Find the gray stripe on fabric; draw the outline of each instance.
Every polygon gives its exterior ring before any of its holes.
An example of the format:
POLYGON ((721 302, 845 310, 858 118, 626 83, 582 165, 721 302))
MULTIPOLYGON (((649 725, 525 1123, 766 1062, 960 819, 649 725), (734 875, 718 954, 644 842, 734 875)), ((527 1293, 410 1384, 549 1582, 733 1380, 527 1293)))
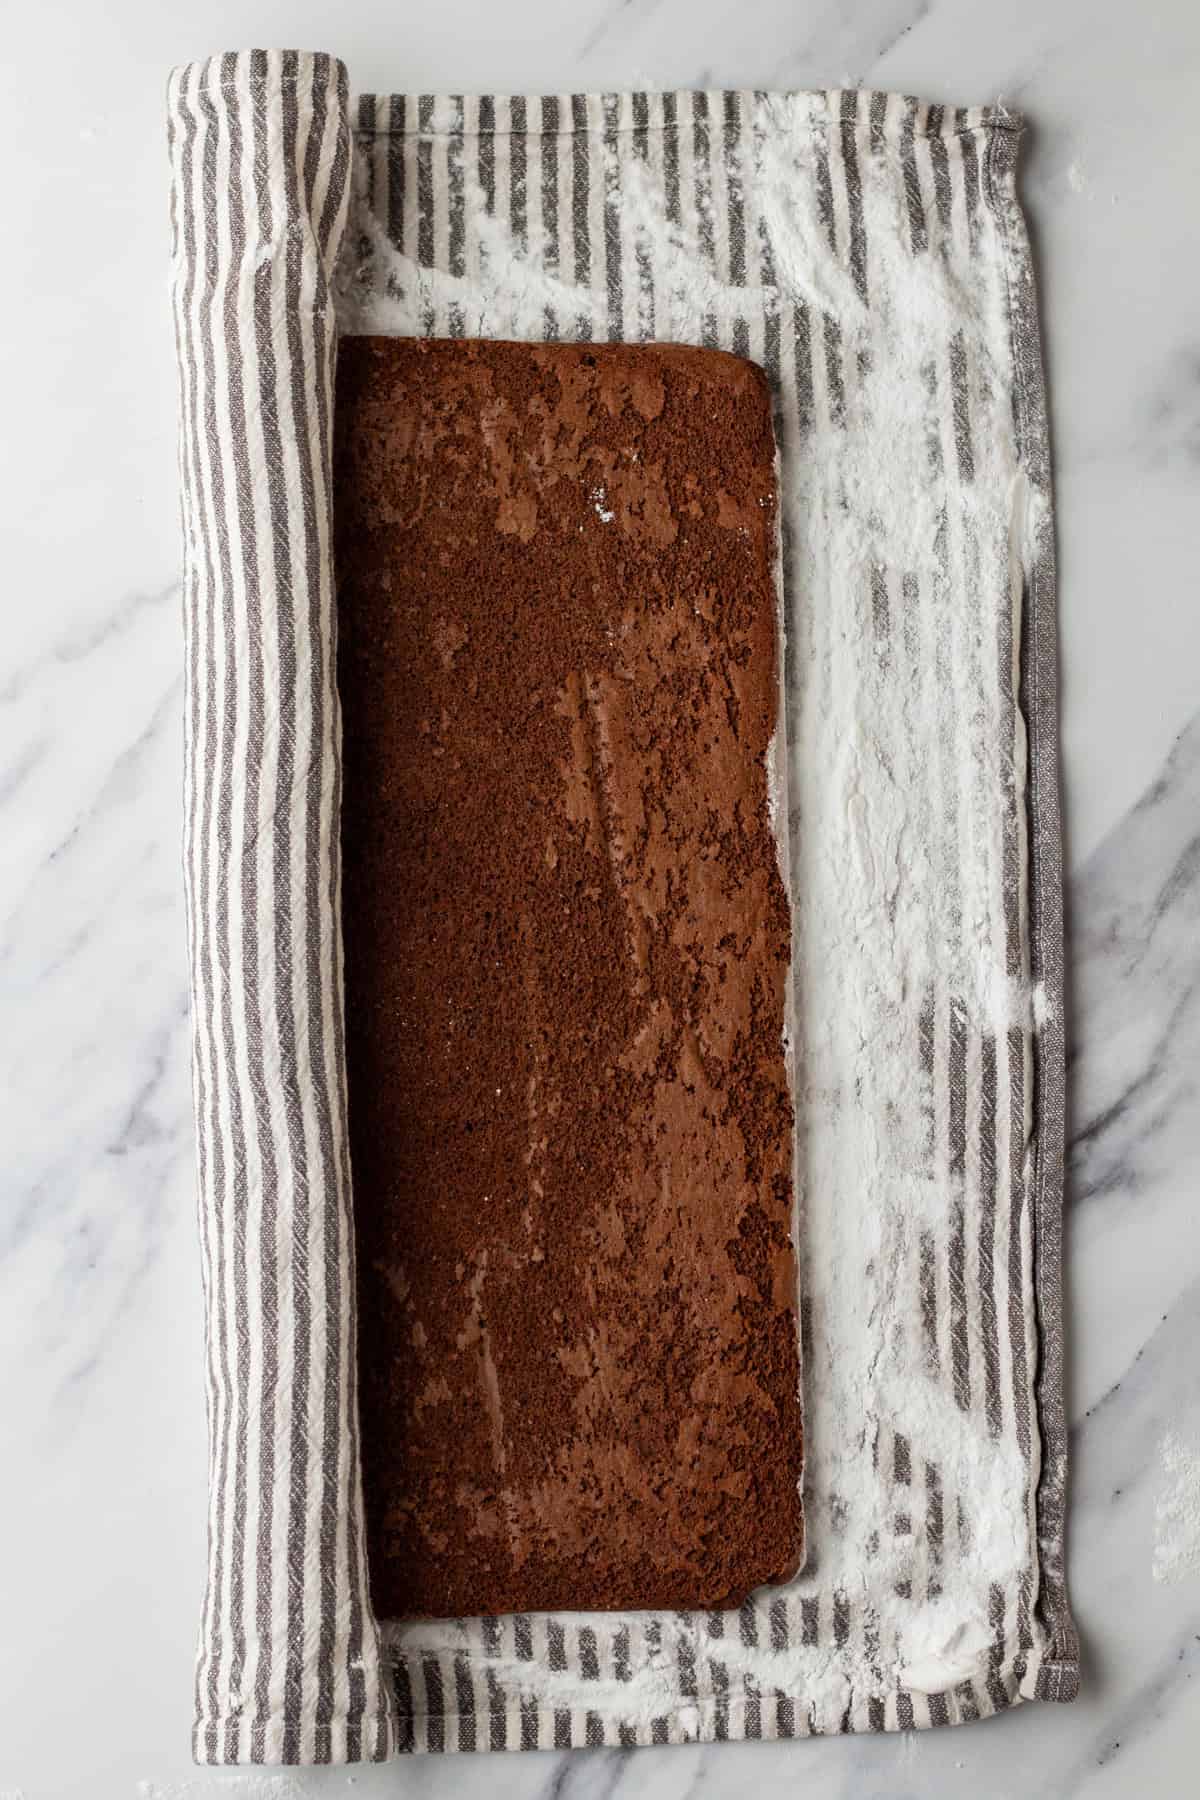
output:
MULTIPOLYGON (((904 571, 901 581, 904 649, 911 671, 915 671, 919 658, 919 629, 920 586, 917 575, 911 571, 904 571)), ((922 1013, 921 1029, 923 1035, 928 1028, 929 1036, 926 1062, 926 1044, 922 1035, 921 1049, 923 1068, 931 1073, 933 1065, 932 1030, 933 995, 931 988, 926 994, 924 1005, 929 1009, 928 1025, 922 1013)), ((929 1114, 929 1124, 927 1150, 932 1155, 932 1117, 929 1114)))
POLYGON ((913 1730, 915 1725, 912 1700, 908 1693, 901 1691, 897 1694, 897 1721, 900 1730, 905 1731, 913 1730))
POLYGON ((1014 1663, 1014 1673, 1018 1679, 1022 1678, 1027 1668, 1028 1656, 1033 1644, 1032 1617, 1032 1597, 1033 1575, 1032 1570, 1026 1570, 1018 1588, 1017 1629, 1018 1656, 1014 1663))
POLYGON ((651 1743, 657 1745, 665 1745, 668 1741, 668 1722, 666 1718, 659 1717, 652 1720, 651 1727, 651 1743))
POLYGON ((733 90, 723 95, 724 131, 724 153, 727 171, 728 247, 729 280, 731 285, 742 288, 746 282, 746 239, 743 177, 740 160, 742 122, 739 94, 733 90))
POLYGON ((836 259, 837 253, 837 233, 828 145, 828 139, 818 132, 813 139, 813 159, 818 215, 825 232, 830 251, 836 259))
MULTIPOLYGON (((716 264, 711 162, 712 150, 707 92, 697 91, 692 96, 693 197, 696 214, 697 237, 708 273, 716 275, 716 264)), ((703 316, 700 329, 700 339, 703 346, 711 348, 718 345, 718 332, 715 314, 709 309, 703 316)))
MULTIPOLYGON (((934 991, 931 987, 925 990, 918 1022, 918 1046, 921 1076, 921 1095, 926 1127, 925 1132, 926 1155, 932 1164, 935 1147, 934 1082, 936 1001, 934 991)), ((905 575, 904 587, 906 627, 915 629, 919 598, 915 576, 905 575)), ((909 643, 909 664, 915 664, 917 645, 909 643)))
MULTIPOLYGON (((274 858, 274 915, 280 927, 275 940, 275 1004, 282 1065, 291 1072, 283 1077, 287 1146, 292 1173, 294 1215, 291 1254, 293 1380, 290 1395, 287 1548, 287 1643, 284 1672, 284 1761, 298 1761, 305 1700, 302 1682, 305 1622, 304 1566, 308 1502, 307 1437, 312 1319, 307 1270, 307 1243, 310 1226, 310 1186, 303 1100, 295 1080, 299 1041, 296 1024, 292 860, 291 798, 296 768, 309 753, 308 745, 297 744, 298 628, 291 564, 292 516, 283 474, 284 442, 277 387, 276 300, 273 281, 256 284, 256 323, 260 373, 260 402, 270 498, 277 626, 279 751, 276 763, 274 858)), ((298 203, 294 190, 297 124, 296 53, 283 53, 282 126, 286 180, 281 211, 286 228, 298 203)), ((277 348, 295 400, 296 356, 299 239, 288 231, 284 265, 286 335, 277 348)), ((264 152, 256 169, 260 214, 273 205, 264 152)), ((264 145, 268 128, 265 104, 260 109, 264 145)))
POLYGON ((948 1164, 951 1177, 962 1178, 965 1172, 966 1150, 967 1015, 964 1003, 957 996, 952 999, 949 1010, 948 1083, 948 1164))
POLYGON ((885 660, 888 652, 888 640, 890 632, 890 612, 886 569, 876 561, 871 566, 870 574, 872 619, 878 652, 885 660))
POLYGON ((980 237, 980 225, 979 210, 982 194, 979 163, 975 140, 975 133, 965 127, 965 108, 960 118, 958 141, 961 149, 963 168, 964 202, 968 228, 968 244, 972 255, 977 253, 980 237))
POLYGON ((567 1663, 564 1627, 557 1621, 552 1619, 547 1622, 547 1649, 548 1665, 551 1671, 560 1672, 567 1670, 567 1663))
POLYGON ((571 97, 572 117, 572 218, 574 257, 573 267, 575 284, 582 290, 581 297, 587 309, 577 313, 576 336, 581 341, 588 341, 592 336, 590 300, 591 268, 590 192, 590 156, 587 132, 586 99, 579 94, 571 97))
MULTIPOLYGON (((742 122, 740 96, 735 92, 727 92, 723 100, 723 155, 726 183, 727 278, 730 286, 743 289, 746 284, 746 244, 745 207, 741 157, 742 122)), ((750 328, 744 311, 739 308, 731 328, 730 347, 737 356, 750 356, 750 328)))
POLYGON ((950 229, 952 199, 948 152, 945 138, 941 135, 943 110, 940 106, 932 106, 929 110, 926 140, 933 174, 934 196, 939 225, 944 233, 950 229))
MULTIPOLYGON (((380 211, 376 189, 376 160, 378 155, 377 140, 380 130, 375 96, 361 96, 358 103, 354 153, 363 172, 361 179, 366 202, 365 215, 379 217, 380 211)), ((357 248, 362 279, 365 284, 370 278, 376 250, 371 237, 359 221, 357 248)), ((403 155, 403 140, 393 140, 390 135, 385 137, 385 154, 389 160, 389 199, 391 187, 391 155, 394 143, 398 155, 403 155)))
POLYGON ((911 1481, 911 1455, 909 1439, 897 1431, 893 1441, 893 1478, 898 1485, 909 1485, 911 1481))
POLYGON ((936 1727, 948 1725, 950 1721, 949 1709, 945 1694, 941 1693, 933 1693, 928 1696, 928 1701, 931 1723, 936 1727))
POLYGON ((914 253, 920 253, 928 248, 928 237, 914 147, 914 136, 918 102, 910 98, 906 103, 904 123, 901 130, 900 144, 904 186, 909 222, 910 247, 914 253))
POLYGON ((1002 1427, 999 1332, 996 1295, 995 1236, 997 1193, 996 1131, 997 1127, 997 1091, 996 1040, 988 1033, 981 1040, 979 1147, 980 1189, 979 1282, 984 1358, 985 1405, 990 1435, 995 1438, 1000 1435, 1002 1427))
MULTIPOLYGON (((488 217, 494 216, 496 199, 495 130, 495 97, 491 94, 483 94, 478 101, 477 150, 478 178, 482 192, 485 212, 488 217)), ((458 109, 457 130, 461 135, 463 129, 461 96, 455 96, 455 104, 458 109)))
MULTIPOLYGON (((418 138, 416 148, 417 256, 419 267, 432 270, 435 259, 435 224, 433 166, 433 143, 430 135, 433 117, 433 95, 420 95, 418 99, 418 138)), ((431 304, 425 303, 421 309, 420 321, 422 334, 430 335, 434 328, 434 313, 431 304)))
POLYGON ((776 1598, 771 1601, 769 1610, 770 1640, 771 1649, 776 1652, 786 1650, 789 1646, 788 1614, 786 1601, 781 1598, 776 1598))
POLYGON ((1065 994, 1062 845, 1058 767, 1058 692, 1055 555, 1047 416, 1036 293, 1028 236, 1014 188, 1019 131, 995 129, 988 163, 989 196, 997 212, 1007 263, 1017 442, 1032 484, 1044 502, 1043 518, 1026 577, 1027 624, 1022 662, 1028 699, 1031 976, 1048 1000, 1033 1043, 1034 1112, 1039 1124, 1034 1143, 1034 1280, 1041 1353, 1036 1394, 1043 1449, 1036 1499, 1040 1542, 1053 1548, 1043 1559, 1039 1603, 1051 1635, 1050 1654, 1039 1678, 1039 1695, 1056 1700, 1074 1699, 1079 1684, 1079 1646, 1066 1588, 1064 1537, 1068 1437, 1064 1398, 1062 1228, 1065 1127, 1065 994))
POLYGON ((959 1705, 960 1722, 975 1722, 982 1716, 973 1685, 969 1680, 958 1685, 955 1692, 959 1705))
POLYGON ((603 98, 603 205, 606 285, 608 318, 606 335, 610 342, 622 342, 624 335, 619 136, 619 96, 609 94, 603 98))
POLYGON ((712 1640, 722 1639, 725 1634, 725 1625, 723 1612, 712 1612, 706 1615, 706 1629, 708 1637, 712 1640))
POLYGON ((710 1658, 709 1665, 710 1690, 714 1699, 714 1736, 717 1741, 729 1741, 729 1680, 727 1664, 710 1658))
POLYGON ((677 94, 667 93, 662 96, 664 180, 665 212, 668 225, 677 228, 681 223, 681 191, 679 161, 679 136, 677 94))
POLYGON ((885 92, 874 92, 871 96, 869 105, 870 147, 872 154, 882 154, 886 146, 885 129, 888 97, 885 92))
POLYGON ((949 1125, 948 1162, 953 1191, 950 1213, 950 1236, 948 1258, 951 1363, 955 1398, 960 1410, 969 1410, 971 1400, 966 1263, 966 1102, 967 1014, 961 999, 951 1001, 948 1073, 949 1125))
POLYGON ((613 1654, 614 1674, 617 1681, 628 1682, 632 1677, 632 1672, 630 1655, 631 1649, 630 1627, 623 1623, 614 1635, 613 1644, 613 1654))
POLYGON ((696 1667, 695 1650, 691 1638, 692 1621, 690 1615, 684 1613, 680 1617, 681 1631, 677 1646, 677 1662, 679 1691, 684 1697, 693 1699, 697 1697, 696 1667))
POLYGON ((940 1367, 939 1325, 937 1298, 936 1247, 933 1232, 923 1229, 919 1235, 919 1281, 920 1307, 927 1371, 936 1376, 940 1367))
POLYGON ((516 1615, 514 1619, 514 1649, 517 1659, 523 1661, 532 1661, 533 1657, 532 1624, 529 1615, 516 1615))
POLYGON ((782 1739, 793 1739, 796 1734, 794 1702, 790 1696, 779 1691, 776 1698, 776 1728, 777 1736, 782 1739))
MULTIPOLYGON (((558 275, 560 265, 558 170, 559 100, 553 95, 541 99, 541 140, 542 229, 544 238, 543 265, 550 276, 558 275)), ((555 309, 547 304, 543 315, 545 336, 549 342, 559 338, 559 325, 555 309)))
POLYGON ((391 97, 389 104, 389 134, 387 138, 388 187, 385 225, 389 241, 400 253, 404 252, 405 232, 405 162, 407 146, 406 129, 406 100, 403 94, 391 97))
POLYGON ((539 1748, 539 1711, 538 1702, 534 1699, 522 1699, 520 1703, 520 1750, 532 1750, 539 1748))
POLYGON ((966 340, 964 332, 960 329, 951 337, 949 353, 956 453, 959 479, 965 486, 974 482, 974 455, 971 439, 966 340))
POLYGON ((588 1710, 585 1715, 584 1740, 585 1746, 589 1748, 600 1748, 604 1746, 605 1740, 603 1721, 595 1711, 588 1710))
MULTIPOLYGON (((391 1722, 385 1704, 381 1706, 374 1719, 373 1735, 370 1739, 370 1749, 366 1759, 376 1763, 389 1760, 391 1738, 391 1722)), ((348 1759, 358 1758, 358 1745, 361 1741, 361 1727, 347 1724, 348 1759), (348 1754, 353 1751, 353 1758, 348 1754)))
POLYGON ((572 1747, 571 1724, 571 1714, 569 1710, 564 1708, 556 1708, 554 1712, 554 1722, 553 1727, 554 1745, 555 1749, 568 1749, 572 1747))
POLYGON ((411 1753, 415 1747, 413 1698, 408 1666, 402 1658, 397 1658, 392 1669, 397 1718, 397 1751, 402 1754, 411 1753))
POLYGON ((801 1601, 801 1643, 805 1646, 815 1645, 819 1639, 819 1600, 814 1597, 804 1597, 801 1601))
POLYGON ((743 1717, 745 1738, 750 1741, 761 1739, 762 1731, 761 1697, 750 1676, 743 1676, 744 1704, 743 1717))
POLYGON ((487 1669, 485 1673, 488 1696, 489 1730, 489 1748, 493 1751, 504 1751, 507 1747, 507 1707, 504 1692, 493 1670, 487 1669))
POLYGON ((841 144, 848 204, 850 236, 849 250, 851 275, 860 299, 865 305, 868 300, 867 259, 867 244, 863 210, 862 188, 857 149, 858 95, 855 90, 844 90, 841 99, 841 144))
POLYGON ((942 1592, 941 1573, 943 1554, 944 1511, 941 1479, 937 1466, 928 1461, 925 1465, 926 1506, 926 1538, 929 1572, 927 1582, 927 1594, 929 1599, 937 1599, 942 1592))
POLYGON ((1023 1239, 1026 1203, 1024 1168, 1025 1066, 1025 1041, 1020 1026, 1011 1026, 1007 1034, 1007 1051, 1009 1066, 1010 1143, 1009 1152, 1009 1327, 1015 1419, 1020 1447, 1026 1458, 1030 1456, 1032 1443, 1028 1391, 1028 1372, 1023 1284, 1023 1239))
MULTIPOLYGON (((312 732, 307 778, 307 846, 305 876, 305 942, 310 1060, 316 1082, 322 1191, 322 1266, 324 1279, 321 1494, 318 1528, 318 1591, 320 1595, 313 1761, 332 1760, 331 1724, 334 1710, 334 1641, 338 1604, 336 1557, 339 1511, 338 1466, 341 1415, 340 1384, 340 1325, 341 1315, 338 1169, 334 1135, 336 1092, 328 1086, 324 1031, 326 1007, 326 960, 320 955, 322 895, 320 889, 322 845, 329 835, 322 817, 322 790, 326 760, 326 696, 333 674, 326 660, 327 634, 323 603, 325 561, 321 554, 320 531, 331 529, 328 483, 322 479, 320 446, 328 442, 319 346, 311 329, 306 343, 313 360, 315 427, 306 414, 304 350, 292 345, 294 424, 307 453, 301 464, 309 609, 310 675, 313 697, 312 732)), ((310 115, 303 165, 303 204, 313 214, 329 119, 327 68, 314 64, 310 115)), ((337 174, 331 169, 326 211, 337 174)), ((301 320, 297 278, 295 318, 301 320)))
POLYGON ((989 1652, 987 1688, 992 1707, 997 1712, 1005 1710, 1009 1704, 1009 1697, 1002 1678, 1006 1647, 1005 1632, 1006 1604, 1003 1586, 994 1581, 989 1587, 989 1620, 992 1630, 992 1642, 989 1652))
POLYGON ((845 394, 842 367, 842 331, 839 322, 828 313, 823 313, 822 318, 828 410, 831 423, 842 426, 845 422, 845 394))
POLYGON ((476 1746, 476 1730, 474 1689, 469 1659, 463 1651, 454 1656, 455 1703, 458 1719, 458 1750, 463 1751, 473 1751, 476 1746))
POLYGON ((747 1599, 742 1605, 739 1611, 739 1639, 743 1646, 750 1648, 756 1647, 759 1641, 758 1634, 757 1609, 754 1599, 747 1599))
POLYGON ((638 1738, 636 1727, 618 1720, 617 1730, 618 1744, 622 1749, 630 1749, 637 1746, 638 1738))
POLYGON ((514 244, 519 252, 524 253, 528 247, 527 203, 527 102, 523 96, 514 96, 510 103, 511 115, 509 187, 509 226, 514 244))
POLYGON ((421 1657, 421 1664, 426 1698, 425 1723, 427 1744, 431 1751, 441 1751, 445 1748, 444 1726, 445 1704, 443 1679, 440 1663, 436 1656, 427 1654, 421 1657))
POLYGON ((799 432, 801 439, 811 431, 813 423, 813 387, 810 322, 808 308, 803 302, 793 307, 793 343, 796 384, 796 407, 799 432))
POLYGON ((599 1680, 600 1670, 597 1639, 595 1629, 586 1625, 580 1629, 578 1636, 579 1668, 582 1680, 599 1680))

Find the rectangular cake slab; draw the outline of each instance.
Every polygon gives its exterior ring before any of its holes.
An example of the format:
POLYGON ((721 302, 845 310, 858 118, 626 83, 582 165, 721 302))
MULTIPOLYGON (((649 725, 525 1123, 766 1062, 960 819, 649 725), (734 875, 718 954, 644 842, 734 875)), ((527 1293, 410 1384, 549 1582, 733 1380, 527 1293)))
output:
POLYGON ((672 347, 528 345, 355 338, 340 346, 335 467, 340 688, 344 712, 343 858, 348 1067, 357 1260, 362 1441, 373 1601, 381 1617, 446 1617, 553 1610, 721 1608, 796 1570, 802 1554, 800 1387, 792 1213, 792 1109, 784 1040, 791 931, 769 793, 778 720, 775 453, 768 391, 755 366, 722 352, 672 347))

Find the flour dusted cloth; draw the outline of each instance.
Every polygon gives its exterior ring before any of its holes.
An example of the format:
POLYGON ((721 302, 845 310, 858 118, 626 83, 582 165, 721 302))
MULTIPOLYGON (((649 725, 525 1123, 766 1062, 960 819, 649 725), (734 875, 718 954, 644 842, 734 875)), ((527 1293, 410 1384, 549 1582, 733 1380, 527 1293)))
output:
POLYGON ((180 354, 188 695, 186 845, 212 1456, 210 1562, 198 1667, 195 1754, 205 1762, 354 1760, 394 1751, 649 1743, 928 1726, 987 1715, 1025 1698, 1072 1699, 1079 1665, 1064 1583, 1061 1220, 1064 1082, 1053 547, 1045 410, 1030 253, 1013 186, 1020 121, 1002 108, 953 110, 873 93, 363 98, 352 131, 343 70, 329 57, 254 51, 191 66, 172 77, 173 289, 180 354), (726 1614, 526 1617, 405 1624, 372 1619, 365 1580, 354 1381, 354 1286, 342 1024, 329 464, 335 315, 341 332, 680 341, 725 347, 760 361, 774 386, 781 457, 806 1398, 809 1559, 803 1576, 726 1614))

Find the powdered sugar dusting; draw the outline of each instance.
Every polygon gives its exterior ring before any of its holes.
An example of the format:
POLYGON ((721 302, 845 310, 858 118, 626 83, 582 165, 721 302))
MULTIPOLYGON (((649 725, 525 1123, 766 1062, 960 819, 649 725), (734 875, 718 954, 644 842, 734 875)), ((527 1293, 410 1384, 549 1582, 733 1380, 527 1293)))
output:
POLYGON ((1176 1582, 1200 1573, 1200 1446, 1185 1443, 1172 1432, 1167 1432, 1160 1447, 1164 1478, 1155 1509, 1155 1543, 1152 1568, 1154 1579, 1159 1582, 1176 1582))

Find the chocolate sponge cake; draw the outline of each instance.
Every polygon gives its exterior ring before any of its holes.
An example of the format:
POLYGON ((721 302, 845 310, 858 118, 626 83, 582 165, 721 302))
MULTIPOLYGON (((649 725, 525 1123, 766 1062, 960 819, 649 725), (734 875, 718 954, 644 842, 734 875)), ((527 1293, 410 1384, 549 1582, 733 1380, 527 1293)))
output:
POLYGON ((769 770, 778 699, 774 450, 769 397, 759 370, 725 353, 677 348, 348 339, 340 348, 335 465, 347 1048, 357 1262, 362 1447, 373 1602, 382 1617, 721 1607, 795 1571, 802 1552, 801 1431, 792 1199, 792 1111, 783 1040, 791 926, 771 817, 769 770))

